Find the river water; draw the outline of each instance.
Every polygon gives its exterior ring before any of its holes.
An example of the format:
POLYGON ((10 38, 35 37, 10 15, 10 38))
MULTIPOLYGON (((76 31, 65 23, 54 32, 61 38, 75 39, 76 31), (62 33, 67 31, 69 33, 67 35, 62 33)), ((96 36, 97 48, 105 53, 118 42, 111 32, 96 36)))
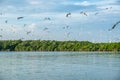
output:
POLYGON ((111 53, 105 52, 0 52, 0 80, 120 80, 120 54, 111 53))

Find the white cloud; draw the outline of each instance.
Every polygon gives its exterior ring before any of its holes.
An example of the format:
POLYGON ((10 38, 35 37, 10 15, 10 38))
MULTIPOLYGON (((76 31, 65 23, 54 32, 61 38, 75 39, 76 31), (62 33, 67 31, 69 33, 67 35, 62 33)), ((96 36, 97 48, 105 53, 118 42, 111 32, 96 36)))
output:
POLYGON ((80 6, 78 5, 83 6, 88 6, 93 5, 91 3, 87 1, 82 1, 84 2, 75 2, 74 5, 77 5, 80 6))
POLYGON ((85 6, 94 5, 90 2, 86 1, 80 2, 81 1, 77 2, 72 2, 74 1, 70 2, 72 1, 67 1, 65 2, 61 2, 61 4, 68 5, 74 5, 81 6, 85 6))
POLYGON ((36 23, 32 23, 26 27, 26 30, 29 31, 34 32, 37 28, 37 24, 36 23))
POLYGON ((99 1, 81 1, 77 2, 73 1, 67 1, 61 2, 61 4, 68 5, 74 5, 83 6, 87 6, 94 5, 98 6, 102 5, 100 6, 104 5, 108 5, 113 4, 117 2, 117 0, 103 0, 99 1))
POLYGON ((36 4, 40 4, 40 1, 38 0, 27 0, 29 4, 36 5, 36 4))

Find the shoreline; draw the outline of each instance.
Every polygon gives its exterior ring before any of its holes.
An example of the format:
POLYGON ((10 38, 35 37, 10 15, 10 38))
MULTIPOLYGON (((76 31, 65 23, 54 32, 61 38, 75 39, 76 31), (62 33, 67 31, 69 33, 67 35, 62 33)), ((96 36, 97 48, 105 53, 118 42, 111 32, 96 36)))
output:
POLYGON ((5 52, 19 52, 17 53, 22 52, 26 52, 24 53, 28 52, 32 53, 31 52, 41 53, 44 52, 42 53, 51 52, 56 52, 58 53, 61 52, 59 53, 63 52, 70 53, 68 52, 77 53, 75 52, 80 53, 120 53, 120 51, 0 51, 0 53, 5 52))

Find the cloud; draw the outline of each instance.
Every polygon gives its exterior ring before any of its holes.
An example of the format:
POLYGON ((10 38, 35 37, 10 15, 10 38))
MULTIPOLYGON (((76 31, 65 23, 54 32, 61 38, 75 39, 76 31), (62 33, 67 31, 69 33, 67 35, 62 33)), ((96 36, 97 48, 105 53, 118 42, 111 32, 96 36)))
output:
POLYGON ((90 0, 92 1, 65 1, 61 3, 65 5, 70 5, 83 6, 89 6, 93 5, 100 6, 105 5, 109 5, 117 3, 117 0, 108 0, 110 1, 106 0, 96 1, 92 0, 94 1, 90 0))
POLYGON ((39 0, 28 0, 28 3, 33 5, 40 4, 39 0))
POLYGON ((29 31, 34 32, 37 28, 37 24, 36 23, 32 23, 26 27, 26 30, 29 31))
POLYGON ((78 1, 80 2, 72 1, 65 1, 60 3, 64 5, 68 5, 81 6, 89 6, 93 4, 87 1, 78 1))
POLYGON ((87 1, 82 1, 84 2, 77 2, 73 4, 75 5, 77 5, 80 6, 78 5, 83 6, 88 6, 93 5, 91 3, 87 1))

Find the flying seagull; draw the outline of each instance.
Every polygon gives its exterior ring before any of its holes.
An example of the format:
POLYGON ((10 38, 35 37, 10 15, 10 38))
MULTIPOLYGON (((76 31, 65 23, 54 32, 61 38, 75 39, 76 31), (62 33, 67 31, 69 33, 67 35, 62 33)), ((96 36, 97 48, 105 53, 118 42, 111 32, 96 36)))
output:
POLYGON ((9 21, 5 20, 5 24, 6 23, 9 21))
POLYGON ((87 16, 87 13, 84 12, 84 15, 87 16))
POLYGON ((44 28, 43 31, 48 30, 48 28, 44 28))
POLYGON ((67 12, 66 17, 68 17, 72 14, 70 13, 68 13, 67 12))
POLYGON ((31 31, 29 31, 28 30, 27 35, 31 33, 31 31))
POLYGON ((96 12, 95 15, 96 15, 100 13, 96 12))
POLYGON ((105 8, 107 10, 110 8, 105 8))
POLYGON ((26 25, 28 24, 24 24, 24 28, 26 25))
POLYGON ((68 25, 68 26, 65 27, 68 29, 72 28, 68 25))
POLYGON ((109 31, 113 30, 120 22, 119 20, 118 22, 117 22, 113 25, 111 29, 109 29, 109 31))
POLYGON ((105 10, 109 10, 113 8, 112 7, 109 7, 105 8, 105 10))
POLYGON ((65 27, 62 28, 65 29, 65 27))
POLYGON ((3 14, 1 13, 0 13, 1 16, 3 14))
POLYGON ((44 20, 51 20, 51 18, 47 17, 45 17, 44 20))
POLYGON ((79 13, 82 14, 86 16, 87 16, 87 13, 82 11, 82 12, 79 13))
POLYGON ((0 29, 2 32, 3 30, 4 29, 0 29))
POLYGON ((25 17, 17 17, 17 20, 24 18, 25 17))
POLYGON ((1 38, 3 36, 1 35, 0 35, 1 38))
POLYGON ((72 28, 68 25, 68 26, 62 28, 64 29, 68 29, 72 28))

